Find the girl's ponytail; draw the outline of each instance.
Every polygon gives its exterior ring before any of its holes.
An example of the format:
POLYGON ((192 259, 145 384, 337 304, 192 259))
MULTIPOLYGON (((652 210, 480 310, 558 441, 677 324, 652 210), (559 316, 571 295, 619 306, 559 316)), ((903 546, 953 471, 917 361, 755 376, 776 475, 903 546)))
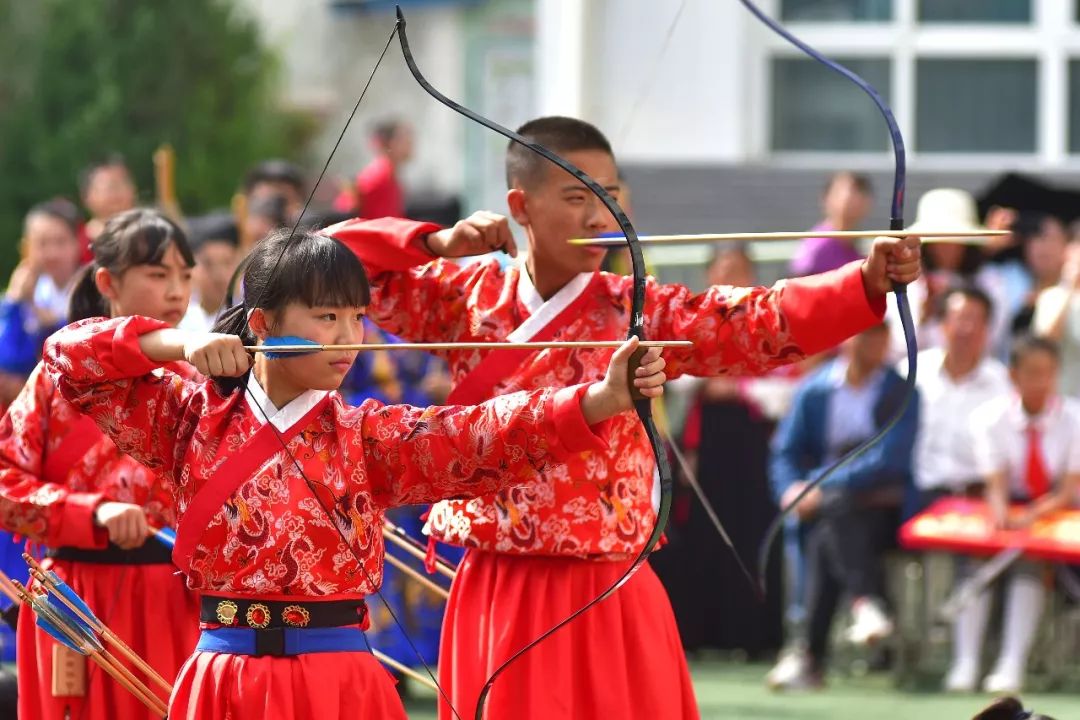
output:
POLYGON ((110 313, 109 303, 97 288, 96 279, 96 272, 99 266, 96 261, 79 270, 69 302, 68 321, 72 322, 94 317, 108 317, 110 313))

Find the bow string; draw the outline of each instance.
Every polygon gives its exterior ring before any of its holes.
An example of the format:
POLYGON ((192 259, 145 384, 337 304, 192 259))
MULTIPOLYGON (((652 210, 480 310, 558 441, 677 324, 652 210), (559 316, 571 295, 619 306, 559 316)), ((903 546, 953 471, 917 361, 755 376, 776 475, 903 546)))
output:
MULTIPOLYGON (((766 592, 765 581, 770 549, 786 521, 802 500, 834 474, 878 444, 901 420, 907 409, 915 392, 918 350, 911 311, 905 285, 894 283, 893 289, 904 334, 907 360, 907 376, 902 402, 888 421, 878 432, 832 464, 820 475, 806 484, 802 490, 787 506, 783 507, 768 529, 759 554, 758 573, 761 592, 766 592)), ((904 139, 890 106, 871 85, 857 74, 836 61, 830 59, 797 37, 764 12, 751 0, 739 0, 760 22, 814 60, 853 83, 870 97, 881 114, 888 128, 894 156, 893 189, 890 208, 890 230, 902 230, 904 226, 904 206, 906 186, 906 156, 904 139)))
MULTIPOLYGON (((401 620, 366 569, 364 561, 336 519, 334 509, 323 500, 320 491, 328 491, 327 486, 315 483, 306 473, 296 456, 289 448, 282 435, 272 423, 267 412, 257 400, 248 386, 246 390, 284 451, 339 537, 343 545, 353 557, 368 584, 382 602, 391 618, 434 686, 457 720, 463 720, 413 641, 401 620)), ((364 85, 303 206, 291 229, 288 239, 284 244, 270 272, 269 280, 248 308, 255 308, 259 306, 278 271, 283 258, 291 245, 312 201, 366 94, 399 28, 399 23, 395 23, 364 85)), ((234 281, 243 270, 243 262, 234 275, 234 281)), ((335 503, 340 499, 334 496, 335 503)), ((359 530, 353 526, 354 533, 359 530)))

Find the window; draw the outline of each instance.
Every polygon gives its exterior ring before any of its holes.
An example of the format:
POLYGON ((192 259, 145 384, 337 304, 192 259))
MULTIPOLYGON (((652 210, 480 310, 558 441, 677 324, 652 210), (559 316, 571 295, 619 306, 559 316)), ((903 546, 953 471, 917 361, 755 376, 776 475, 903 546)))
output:
POLYGON ((1080 59, 1071 59, 1068 64, 1068 149, 1070 153, 1080 153, 1080 59))
POLYGON ((1030 23, 1032 19, 1031 0, 919 0, 918 11, 918 21, 928 23, 1030 23))
MULTIPOLYGON (((874 104, 852 83, 814 61, 806 58, 773 58, 772 63, 772 112, 771 143, 773 151, 832 151, 873 152, 887 150, 889 146, 887 130, 874 104)), ((891 89, 889 60, 877 58, 835 58, 866 80, 888 101, 891 89)))
POLYGON ((781 0, 781 20, 786 21, 887 21, 892 19, 892 0, 781 0))
POLYGON ((1032 153, 1036 150, 1037 114, 1037 69, 1035 60, 965 60, 921 59, 916 62, 916 148, 919 152, 974 153, 1032 153))

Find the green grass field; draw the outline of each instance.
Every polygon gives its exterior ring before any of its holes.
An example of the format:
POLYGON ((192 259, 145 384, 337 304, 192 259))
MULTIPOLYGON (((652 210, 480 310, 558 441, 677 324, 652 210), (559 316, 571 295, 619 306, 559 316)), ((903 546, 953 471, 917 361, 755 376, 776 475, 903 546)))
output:
MULTIPOLYGON (((716 662, 701 662, 693 665, 692 670, 703 720, 967 720, 989 703, 989 698, 982 696, 948 696, 937 693, 912 693, 895 690, 887 676, 877 675, 859 678, 831 678, 829 689, 818 693, 797 695, 774 695, 765 689, 761 680, 768 668, 758 665, 744 665, 716 662)), ((1061 720, 1077 720, 1080 716, 1080 696, 1060 694, 1032 695, 1023 697, 1028 707, 1061 720)), ((435 716, 432 701, 418 701, 409 705, 409 716, 418 720, 432 720, 435 716)))

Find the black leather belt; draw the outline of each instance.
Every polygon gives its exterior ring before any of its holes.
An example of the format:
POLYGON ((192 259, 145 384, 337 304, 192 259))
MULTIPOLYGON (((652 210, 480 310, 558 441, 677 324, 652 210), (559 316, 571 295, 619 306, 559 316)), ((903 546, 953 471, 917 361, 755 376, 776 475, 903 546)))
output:
POLYGON ((204 595, 201 599, 200 621, 204 623, 220 625, 224 627, 250 628, 260 630, 271 628, 326 628, 365 624, 367 613, 366 603, 361 599, 342 601, 308 602, 229 598, 204 595))
POLYGON ((101 550, 78 548, 67 546, 55 548, 49 548, 46 553, 47 557, 59 560, 87 563, 119 565, 137 565, 172 564, 171 549, 152 539, 148 539, 142 546, 129 550, 122 549, 114 544, 110 543, 107 548, 101 550))

